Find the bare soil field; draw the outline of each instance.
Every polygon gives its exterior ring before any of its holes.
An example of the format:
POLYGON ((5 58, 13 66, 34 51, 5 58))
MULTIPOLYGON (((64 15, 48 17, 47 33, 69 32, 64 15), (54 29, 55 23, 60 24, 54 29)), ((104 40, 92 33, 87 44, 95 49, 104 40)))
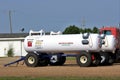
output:
POLYGON ((7 77, 5 76, 10 77, 30 77, 28 76, 33 77, 70 77, 68 76, 77 77, 95 77, 93 76, 98 77, 120 77, 120 63, 115 63, 114 65, 110 66, 105 66, 89 67, 80 67, 77 65, 75 60, 67 60, 65 64, 62 66, 53 66, 39 67, 31 68, 33 67, 28 67, 24 64, 23 66, 22 63, 24 62, 20 62, 17 67, 16 64, 10 65, 12 66, 4 67, 4 63, 5 64, 12 61, 19 59, 19 57, 14 57, 12 58, 0 58, 0 77, 7 77))

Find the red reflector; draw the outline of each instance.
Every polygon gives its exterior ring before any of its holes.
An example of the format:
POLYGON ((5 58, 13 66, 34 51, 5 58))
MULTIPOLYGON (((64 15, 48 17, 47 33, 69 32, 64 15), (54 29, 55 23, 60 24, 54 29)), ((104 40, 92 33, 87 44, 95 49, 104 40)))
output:
POLYGON ((93 55, 91 56, 92 60, 95 60, 95 56, 93 55))
POLYGON ((32 47, 32 42, 30 41, 28 41, 28 47, 32 47))

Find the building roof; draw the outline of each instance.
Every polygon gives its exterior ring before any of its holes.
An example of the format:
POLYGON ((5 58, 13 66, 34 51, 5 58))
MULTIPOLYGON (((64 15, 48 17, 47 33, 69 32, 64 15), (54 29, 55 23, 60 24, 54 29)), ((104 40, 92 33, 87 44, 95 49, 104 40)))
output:
POLYGON ((25 37, 29 35, 28 33, 11 33, 13 34, 7 33, 0 33, 0 38, 16 38, 25 37))

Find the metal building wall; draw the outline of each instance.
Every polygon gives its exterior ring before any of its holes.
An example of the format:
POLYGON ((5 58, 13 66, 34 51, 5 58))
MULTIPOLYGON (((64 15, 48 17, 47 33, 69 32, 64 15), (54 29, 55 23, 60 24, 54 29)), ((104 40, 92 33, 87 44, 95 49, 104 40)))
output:
POLYGON ((14 56, 24 56, 28 53, 24 50, 23 41, 24 40, 3 40, 1 41, 0 42, 0 57, 7 57, 8 50, 11 48, 9 47, 13 48, 14 54, 14 56))

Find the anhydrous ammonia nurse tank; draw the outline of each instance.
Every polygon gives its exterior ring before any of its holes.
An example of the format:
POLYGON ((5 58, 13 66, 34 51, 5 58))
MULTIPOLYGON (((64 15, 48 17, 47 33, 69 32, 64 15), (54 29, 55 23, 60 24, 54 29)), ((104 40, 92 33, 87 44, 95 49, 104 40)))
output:
POLYGON ((104 65, 112 65, 115 61, 116 55, 117 57, 116 53, 117 51, 116 52, 117 49, 116 48, 117 44, 118 46, 116 38, 112 35, 109 35, 101 34, 102 41, 102 45, 100 54, 101 58, 101 64, 104 65))
POLYGON ((26 37, 24 41, 24 47, 25 49, 28 53, 25 60, 26 65, 32 67, 41 66, 45 66, 49 64, 52 65, 63 65, 66 59, 66 57, 68 54, 65 55, 64 53, 68 52, 72 54, 72 53, 76 53, 76 55, 77 63, 82 67, 90 66, 91 64, 95 64, 97 65, 100 61, 99 54, 97 52, 100 50, 101 46, 101 39, 99 35, 99 34, 67 34, 68 35, 57 33, 51 32, 50 35, 45 35, 45 32, 42 30, 37 32, 33 31, 30 31, 29 36, 26 37))
POLYGON ((112 35, 103 35, 105 36, 101 38, 104 38, 102 40, 103 44, 102 45, 101 50, 107 52, 115 52, 117 44, 117 42, 114 36, 112 35))

